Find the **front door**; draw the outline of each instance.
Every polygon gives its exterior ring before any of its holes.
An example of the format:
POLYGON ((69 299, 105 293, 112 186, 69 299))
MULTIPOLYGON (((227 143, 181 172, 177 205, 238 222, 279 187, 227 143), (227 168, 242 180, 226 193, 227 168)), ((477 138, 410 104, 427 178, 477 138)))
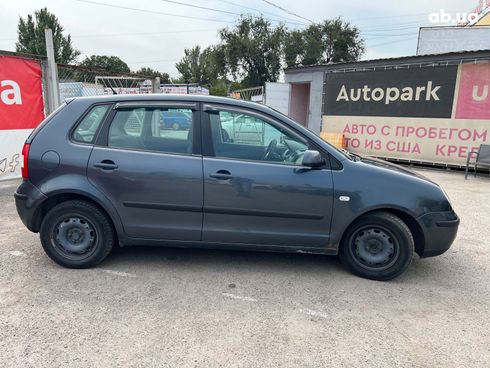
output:
POLYGON ((196 108, 176 104, 172 107, 144 106, 135 106, 119 104, 110 123, 102 130, 97 142, 102 144, 94 146, 88 165, 89 180, 110 199, 121 217, 126 235, 135 238, 163 240, 201 240, 203 193, 202 157, 194 141, 200 142, 200 137, 193 139, 194 135, 199 133, 199 113, 196 108), (176 114, 180 115, 180 126, 165 120, 176 114))
POLYGON ((310 147, 308 141, 296 132, 269 117, 223 107, 212 107, 207 109, 206 138, 209 142, 203 144, 211 151, 203 158, 204 188, 203 241, 273 246, 308 247, 315 248, 326 247, 329 240, 333 188, 331 171, 327 168, 317 169, 309 169, 301 166, 303 152, 310 147))

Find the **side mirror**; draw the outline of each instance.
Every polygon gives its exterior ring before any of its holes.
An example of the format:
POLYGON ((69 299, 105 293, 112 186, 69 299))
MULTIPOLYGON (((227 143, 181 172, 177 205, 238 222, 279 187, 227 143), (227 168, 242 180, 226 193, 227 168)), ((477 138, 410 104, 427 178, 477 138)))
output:
POLYGON ((303 166, 314 168, 323 166, 325 163, 325 161, 319 152, 315 150, 306 150, 304 153, 302 163, 303 166))

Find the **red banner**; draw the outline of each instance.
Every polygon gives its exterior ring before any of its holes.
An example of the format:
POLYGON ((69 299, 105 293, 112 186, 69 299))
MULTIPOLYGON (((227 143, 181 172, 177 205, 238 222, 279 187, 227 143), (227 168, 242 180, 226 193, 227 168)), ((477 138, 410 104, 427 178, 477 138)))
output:
POLYGON ((461 65, 460 76, 460 82, 455 118, 460 119, 481 119, 490 120, 490 63, 483 63, 481 64, 465 64, 461 65))
POLYGON ((42 73, 40 63, 34 60, 20 58, 0 55, 0 130, 25 129, 31 129, 36 127, 44 118, 44 111, 42 93, 42 73))

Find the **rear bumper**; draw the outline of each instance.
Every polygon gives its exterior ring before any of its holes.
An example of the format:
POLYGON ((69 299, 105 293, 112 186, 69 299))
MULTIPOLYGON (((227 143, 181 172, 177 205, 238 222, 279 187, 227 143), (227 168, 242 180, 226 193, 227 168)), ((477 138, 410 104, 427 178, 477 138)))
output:
POLYGON ((419 255, 422 257, 430 257, 440 255, 448 250, 456 237, 460 221, 460 220, 454 211, 449 211, 447 212, 438 212, 428 213, 422 216, 417 219, 423 230, 424 234, 424 248, 419 255))
POLYGON ((32 232, 38 232, 40 223, 40 211, 37 210, 42 202, 47 198, 38 188, 28 181, 24 180, 14 194, 16 208, 19 216, 24 225, 32 232))

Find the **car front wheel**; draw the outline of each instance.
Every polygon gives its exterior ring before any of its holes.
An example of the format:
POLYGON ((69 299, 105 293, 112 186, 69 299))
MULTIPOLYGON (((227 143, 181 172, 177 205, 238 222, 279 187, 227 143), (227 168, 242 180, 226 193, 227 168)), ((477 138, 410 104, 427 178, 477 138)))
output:
POLYGON ((363 216, 354 222, 348 229, 343 237, 339 253, 340 260, 352 273, 365 278, 377 280, 390 280, 404 272, 411 262, 414 251, 414 241, 411 231, 401 219, 391 213, 383 212, 374 212, 363 216))
POLYGON ((97 265, 105 259, 110 252, 115 242, 115 233, 111 222, 107 215, 97 206, 89 202, 78 200, 73 200, 58 204, 47 213, 41 225, 40 232, 41 243, 48 256, 57 263, 67 268, 87 268, 97 265))

